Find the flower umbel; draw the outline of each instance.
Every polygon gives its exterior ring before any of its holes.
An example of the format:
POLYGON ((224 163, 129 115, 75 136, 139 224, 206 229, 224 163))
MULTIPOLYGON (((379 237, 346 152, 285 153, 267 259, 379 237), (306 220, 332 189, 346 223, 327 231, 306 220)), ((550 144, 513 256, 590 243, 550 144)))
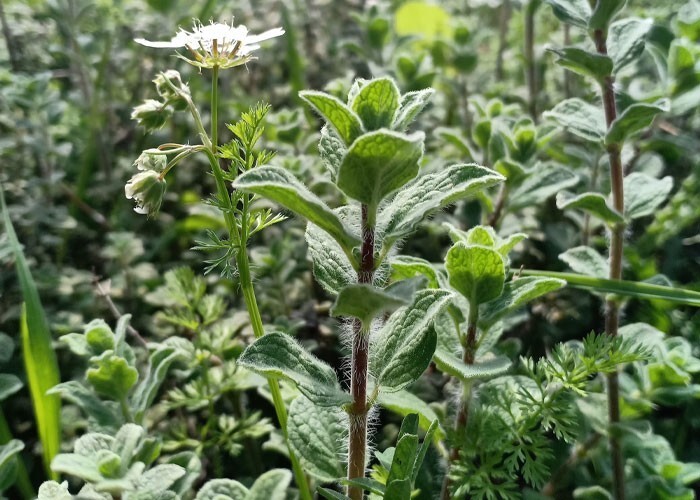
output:
POLYGON ((159 48, 181 48, 186 47, 191 53, 194 59, 190 59, 178 54, 178 56, 190 64, 200 68, 212 68, 217 67, 224 69, 242 65, 253 59, 252 52, 260 47, 259 42, 283 35, 285 31, 281 28, 275 28, 256 35, 249 35, 248 28, 242 25, 235 27, 226 23, 212 23, 203 26, 199 21, 195 21, 191 32, 182 29, 168 42, 149 41, 144 39, 135 39, 136 42, 148 47, 159 48))

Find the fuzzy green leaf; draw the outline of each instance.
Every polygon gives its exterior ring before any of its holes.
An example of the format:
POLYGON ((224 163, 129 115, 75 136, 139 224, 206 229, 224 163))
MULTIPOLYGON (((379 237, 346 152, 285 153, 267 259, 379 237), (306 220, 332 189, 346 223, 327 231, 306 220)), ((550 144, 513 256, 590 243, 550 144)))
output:
POLYGON ((600 106, 594 106, 578 98, 570 98, 560 102, 551 110, 544 113, 544 117, 553 119, 556 121, 569 132, 588 141, 600 142, 604 139, 606 131, 606 127, 604 115, 600 106))
POLYGON ((107 351, 98 358, 93 358, 92 362, 95 366, 87 370, 86 377, 97 393, 111 398, 116 401, 120 401, 126 397, 131 389, 136 383, 138 378, 138 371, 133 367, 129 365, 126 359, 116 355, 111 351, 107 351))
POLYGON ((372 206, 377 206, 382 199, 404 185, 416 176, 419 170, 419 161, 422 156, 424 135, 420 133, 406 135, 386 130, 382 130, 364 134, 351 145, 340 166, 337 179, 337 186, 350 198, 372 206))
POLYGON ((295 383, 301 392, 317 404, 333 406, 347 402, 350 396, 340 388, 334 369, 314 356, 303 348, 290 336, 280 332, 271 332, 259 338, 245 350, 238 360, 238 364, 264 376, 289 380, 295 383))
POLYGON ((551 6, 556 17, 563 22, 583 28, 587 27, 592 12, 588 0, 545 0, 545 2, 551 6))
POLYGON ((342 316, 358 318, 366 328, 369 328, 371 322, 379 313, 395 309, 407 303, 406 301, 373 286, 361 284, 355 284, 344 287, 338 295, 335 302, 331 308, 330 312, 332 316, 342 316))
MULTIPOLYGON (((422 430, 427 431, 433 422, 437 420, 437 415, 431 407, 416 395, 405 390, 401 390, 394 392, 380 392, 376 402, 382 407, 403 416, 413 413, 417 413, 419 420, 419 425, 422 430)), ((434 432, 437 441, 443 439, 445 435, 444 431, 438 426, 434 432)))
POLYGON ((556 201, 559 209, 578 209, 590 214, 611 225, 618 223, 624 222, 624 217, 618 212, 608 205, 606 198, 599 193, 589 192, 576 195, 566 191, 558 193, 556 201))
POLYGON ((501 295, 495 299, 483 305, 480 312, 479 324, 482 329, 486 330, 493 326, 499 320, 536 298, 559 289, 566 285, 565 280, 551 278, 522 277, 505 284, 501 295))
MULTIPOLYGON (((413 467, 415 463, 415 458, 418 447, 418 437, 414 431, 400 436, 395 449, 391 467, 387 481, 388 487, 395 481, 411 480, 413 474, 413 467)), ((415 414, 411 414, 404 419, 404 425, 411 416, 415 417, 415 414)))
POLYGON ((435 91, 431 88, 427 88, 419 91, 409 92, 405 94, 401 97, 400 105, 391 128, 398 131, 405 131, 415 118, 425 107, 433 96, 435 91))
POLYGON ((502 256, 496 251, 490 248, 475 245, 469 246, 461 242, 452 246, 446 256, 445 265, 449 278, 450 285, 467 299, 473 308, 479 304, 487 302, 500 296, 505 282, 505 264, 502 256))
POLYGON ((591 52, 575 47, 567 47, 560 49, 548 49, 558 56, 556 63, 580 75, 591 77, 597 81, 601 81, 606 77, 611 75, 613 70, 613 62, 611 58, 607 56, 591 52))
POLYGON ((376 335, 371 346, 369 363, 371 372, 374 376, 378 387, 388 392, 401 390, 419 378, 428 366, 436 346, 437 339, 435 331, 432 327, 433 318, 449 301, 451 294, 444 290, 421 290, 416 293, 413 303, 400 309, 392 315, 384 326, 376 335))
POLYGON ((611 58, 614 64, 614 73, 618 73, 623 68, 631 63, 641 55, 645 46, 646 37, 654 22, 650 19, 629 18, 615 22, 610 27, 608 35, 608 54, 611 58))
POLYGON ((341 138, 326 124, 321 130, 318 146, 320 157, 330 173, 331 179, 335 182, 339 168, 343 158, 347 152, 347 147, 341 138))
POLYGON ((399 108, 400 102, 400 92, 393 80, 385 77, 371 80, 363 86, 354 98, 352 104, 352 110, 359 116, 366 131, 373 131, 382 128, 390 128, 393 122, 396 112, 399 108))
POLYGON ((475 195, 484 190, 505 180, 503 176, 488 168, 474 164, 458 164, 421 176, 401 189, 390 204, 379 213, 378 224, 378 232, 384 235, 384 245, 389 245, 414 231, 419 223, 436 211, 458 200, 475 195))
POLYGON ((145 413, 152 404, 157 392, 164 380, 171 365, 178 360, 186 360, 189 356, 188 350, 172 344, 162 343, 151 355, 149 361, 149 369, 144 380, 139 385, 132 398, 132 406, 135 412, 134 416, 136 421, 140 422, 145 413))
POLYGON ((559 255, 559 259, 567 263, 575 272, 594 277, 605 278, 609 273, 607 260, 600 255, 597 251, 592 248, 585 246, 579 246, 570 249, 559 255))
POLYGON ((257 478, 250 490, 246 500, 285 500, 288 487, 291 481, 292 475, 288 470, 282 469, 273 469, 263 474, 257 478))
POLYGON ((308 189, 289 172, 279 167, 263 166, 246 172, 240 176, 233 182, 233 186, 237 189, 258 194, 280 204, 318 226, 330 235, 346 250, 358 245, 359 241, 350 232, 334 212, 319 198, 308 189))
POLYGON ((389 499, 389 498, 399 500, 410 500, 412 491, 411 482, 409 478, 405 479, 392 481, 387 487, 386 489, 384 498, 389 499))
POLYGON ((624 7, 626 0, 598 0, 593 11, 588 24, 588 28, 591 30, 601 29, 606 31, 610 24, 619 11, 624 7))
POLYGON ((648 175, 638 172, 634 172, 625 177, 624 181, 625 207, 625 217, 629 219, 635 219, 653 214, 660 205, 668 198, 673 186, 673 179, 669 176, 660 179, 656 179, 648 175))
POLYGON ((329 489, 321 487, 318 487, 317 492, 324 498, 331 500, 350 500, 350 497, 347 496, 334 490, 329 489))
POLYGON ((16 375, 12 374, 6 374, 2 373, 4 374, 0 374, 0 402, 3 401, 13 394, 19 391, 23 386, 22 382, 16 375))
POLYGON ((605 144, 622 144, 627 138, 649 126, 653 121, 657 114, 667 111, 663 107, 659 106, 642 103, 636 103, 627 108, 614 120, 605 136, 605 144))
POLYGON ((308 222, 306 230, 306 240, 308 247, 308 253, 313 265, 313 275, 326 292, 332 295, 337 295, 344 286, 357 281, 357 274, 339 244, 326 233, 314 224, 308 222))
POLYGON ((393 278, 397 280, 408 279, 417 276, 426 276, 429 288, 438 288, 439 286, 437 271, 428 261, 417 257, 401 255, 391 261, 391 266, 393 270, 393 278))
POLYGON ((288 431, 290 447, 300 461, 304 470, 310 475, 324 482, 336 481, 345 475, 345 469, 341 460, 347 454, 347 445, 345 437, 347 432, 347 415, 337 408, 327 407, 319 407, 305 397, 298 397, 291 404, 289 408, 288 431))
POLYGON ((74 404, 84 411, 87 416, 96 423, 99 428, 112 428, 116 430, 123 422, 107 404, 95 395, 94 391, 90 390, 86 387, 77 381, 67 381, 52 388, 47 394, 57 394, 74 404))
POLYGON ((514 189, 510 197, 509 210, 518 210, 530 206, 540 206, 543 200, 547 199, 565 189, 570 188, 578 184, 579 180, 578 176, 570 170, 560 165, 537 166, 521 185, 514 189))
POLYGON ((335 97, 321 92, 311 91, 300 92, 300 97, 314 108, 330 126, 335 130, 346 145, 350 145, 355 139, 361 135, 363 131, 360 119, 348 106, 335 97))
POLYGON ((249 490, 239 482, 231 479, 214 479, 206 482, 196 495, 195 500, 246 500, 249 490))
POLYGON ((453 376, 465 382, 477 379, 484 379, 500 375, 506 373, 512 364, 511 360, 504 356, 499 356, 494 358, 483 360, 478 360, 473 364, 466 364, 455 355, 442 348, 437 348, 433 359, 437 367, 443 372, 453 376))

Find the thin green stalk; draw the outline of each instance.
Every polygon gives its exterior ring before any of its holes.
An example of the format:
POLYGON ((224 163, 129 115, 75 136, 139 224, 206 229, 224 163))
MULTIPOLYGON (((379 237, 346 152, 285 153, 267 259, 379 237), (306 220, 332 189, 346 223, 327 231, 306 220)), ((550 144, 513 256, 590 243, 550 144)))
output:
MULTIPOLYGON (((247 203, 244 203, 243 219, 240 231, 232 210, 225 210, 224 215, 230 238, 237 242, 239 246, 237 257, 239 280, 253 330, 256 338, 262 337, 265 333, 251 278, 249 259, 246 248, 248 236, 245 230, 247 226, 247 203)), ((230 201, 230 197, 218 159, 218 67, 214 67, 212 77, 211 114, 211 136, 210 141, 211 147, 208 154, 215 179, 219 198, 230 201)), ((275 410, 286 443, 288 443, 287 422, 287 413, 284 400, 277 380, 267 378, 275 410)), ((300 496, 304 500, 312 500, 312 496, 308 481, 299 461, 292 450, 288 447, 289 455, 300 496)))
MULTIPOLYGON (((613 207, 620 213, 624 213, 624 190, 623 185, 624 175, 621 157, 621 148, 619 144, 610 144, 607 149, 609 158, 613 207)), ((625 500, 624 467, 624 459, 619 438, 615 433, 611 432, 609 438, 613 471, 613 490, 616 500, 625 500)), ((620 280, 622 276, 623 246, 624 238, 624 224, 616 224, 612 229, 609 262, 609 278, 613 280, 620 280)), ((608 387, 609 426, 616 426, 620 421, 619 376, 617 370, 607 375, 608 387)), ((617 117, 616 102, 613 85, 615 78, 611 75, 606 77, 601 83, 605 116, 608 130, 617 117)), ((605 329, 607 334, 614 337, 618 334, 619 318, 619 302, 614 298, 608 298, 606 302, 605 315, 605 329)), ((607 55, 607 33, 599 29, 594 32, 594 40, 598 54, 607 55)))
POLYGON ((598 292, 651 300, 665 300, 681 305, 686 305, 694 307, 700 307, 700 292, 647 283, 621 280, 614 280, 589 276, 580 274, 525 269, 516 272, 523 276, 541 276, 564 279, 570 287, 598 292))

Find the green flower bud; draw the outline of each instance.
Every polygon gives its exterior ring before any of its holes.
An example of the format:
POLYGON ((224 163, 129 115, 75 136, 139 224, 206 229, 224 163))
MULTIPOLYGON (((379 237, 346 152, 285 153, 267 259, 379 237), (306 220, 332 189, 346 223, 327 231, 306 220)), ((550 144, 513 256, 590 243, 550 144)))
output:
POLYGON ((165 104, 155 100, 149 99, 142 104, 134 108, 131 118, 136 121, 147 130, 151 131, 159 129, 164 125, 169 117, 172 113, 165 104))
POLYGON ((146 152, 142 152, 140 156, 136 160, 134 163, 138 170, 144 171, 151 170, 155 171, 159 173, 163 171, 167 164, 167 159, 165 155, 157 154, 150 154, 146 152))
POLYGON ((190 90, 188 85, 182 82, 181 76, 179 72, 174 70, 168 70, 157 75, 153 81, 156 87, 158 93, 166 104, 173 106, 177 110, 181 110, 186 109, 188 103, 185 97, 190 95, 190 90))
POLYGON ((134 210, 138 213, 147 214, 149 217, 155 215, 160 209, 166 188, 166 182, 157 171, 147 170, 136 174, 129 180, 125 186, 125 195, 127 199, 134 199, 137 205, 134 210))

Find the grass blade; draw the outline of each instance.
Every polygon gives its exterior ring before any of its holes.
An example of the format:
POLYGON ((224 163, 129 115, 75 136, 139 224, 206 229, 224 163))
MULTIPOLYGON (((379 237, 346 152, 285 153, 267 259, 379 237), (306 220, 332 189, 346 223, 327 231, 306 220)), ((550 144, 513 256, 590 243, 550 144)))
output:
POLYGON ((562 279, 571 287, 603 293, 608 293, 644 299, 664 300, 678 304, 700 307, 700 292, 685 289, 652 284, 640 282, 620 280, 613 280, 588 276, 574 273, 566 273, 524 269, 519 274, 523 276, 543 276, 562 279))
POLYGON ((59 451, 61 434, 60 417, 60 398, 56 395, 46 395, 47 391, 60 382, 58 363, 52 345, 52 339, 37 289, 8 213, 3 193, 0 187, 0 208, 11 248, 15 257, 17 273, 24 301, 20 325, 23 359, 35 415, 39 436, 42 444, 44 465, 49 478, 57 480, 59 476, 51 471, 50 462, 59 451))

